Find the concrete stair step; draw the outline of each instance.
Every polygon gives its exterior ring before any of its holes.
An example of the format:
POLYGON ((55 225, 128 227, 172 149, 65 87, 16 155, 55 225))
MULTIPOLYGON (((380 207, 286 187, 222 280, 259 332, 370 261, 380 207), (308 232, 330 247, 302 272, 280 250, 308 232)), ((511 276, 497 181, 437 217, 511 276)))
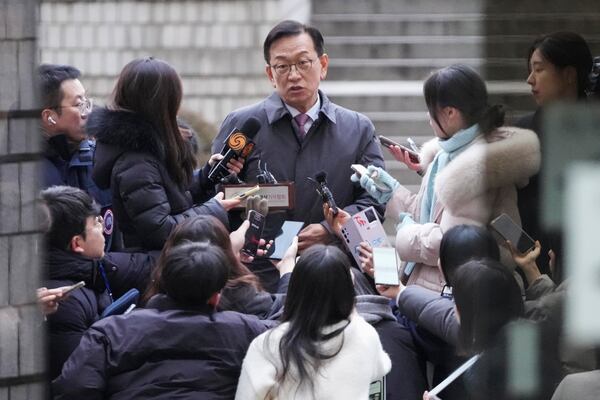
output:
POLYGON ((404 0, 400 1, 380 0, 345 0, 343 3, 338 0, 320 0, 318 1, 313 1, 313 8, 312 12, 315 14, 338 14, 342 13, 355 14, 396 13, 426 13, 435 10, 439 13, 456 13, 460 12, 477 13, 482 11, 482 2, 479 0, 447 0, 442 2, 435 0, 404 0))
POLYGON ((329 79, 342 80, 423 80, 432 72, 440 68, 457 63, 461 63, 469 65, 475 69, 487 80, 525 80, 528 74, 526 64, 523 59, 505 58, 417 58, 410 59, 402 58, 375 59, 369 58, 345 58, 331 57, 328 74, 329 79))
POLYGON ((404 58, 426 58, 434 55, 441 58, 483 57, 482 37, 468 37, 418 36, 340 36, 327 38, 326 50, 331 58, 342 57, 346 59, 359 58, 387 59, 404 58))
MULTIPOLYGON (((370 117, 374 123, 378 133, 391 137, 398 137, 399 143, 405 143, 407 137, 397 136, 402 134, 413 137, 419 143, 418 137, 423 137, 425 141, 432 136, 422 92, 422 81, 324 81, 321 87, 334 102, 348 108, 364 113, 370 117)), ((525 82, 509 81, 488 81, 487 85, 490 98, 490 104, 504 104, 507 108, 507 123, 512 123, 514 119, 535 109, 535 104, 531 98, 529 86, 525 82)))
MULTIPOLYGON (((476 35, 463 36, 449 35, 440 36, 436 35, 420 36, 333 36, 327 39, 326 50, 331 57, 388 59, 403 58, 426 58, 434 55, 440 58, 471 58, 475 57, 488 58, 516 58, 520 60, 524 59, 531 44, 537 36, 531 35, 490 35, 486 36, 476 35)), ((586 40, 590 46, 600 46, 600 35, 587 35, 586 40)))
MULTIPOLYGON (((477 13, 494 14, 505 14, 509 11, 516 14, 539 14, 541 9, 546 13, 572 13, 574 9, 573 3, 565 0, 530 0, 526 1, 518 0, 487 1, 477 0, 447 0, 443 1, 435 0, 346 0, 342 2, 338 0, 321 0, 312 2, 312 13, 317 14, 399 14, 430 13, 434 10, 436 14, 477 13)), ((576 10, 586 10, 592 13, 598 13, 598 0, 577 0, 576 10)))
POLYGON ((355 35, 359 36, 366 35, 378 36, 405 35, 482 35, 482 14, 393 14, 387 13, 385 14, 318 14, 312 16, 311 22, 321 30, 327 43, 332 35, 355 35))
MULTIPOLYGON (((336 96, 327 94, 336 103, 350 109, 362 112, 383 111, 395 112, 398 111, 421 111, 426 110, 426 106, 422 94, 415 96, 364 96, 358 94, 354 96, 336 96)), ((489 100, 490 104, 502 104, 508 106, 514 110, 529 110, 534 109, 535 105, 530 94, 505 94, 503 95, 490 95, 489 100)))
MULTIPOLYGON (((417 137, 431 138, 433 134, 432 130, 429 124, 429 119, 426 111, 420 112, 366 112, 365 114, 370 118, 374 125, 377 133, 388 137, 400 134, 412 137, 417 142, 417 137)), ((506 113, 505 122, 506 125, 511 125, 522 116, 533 110, 510 110, 506 113)))
POLYGON ((373 36, 444 35, 504 35, 508 33, 514 35, 529 35, 536 36, 543 32, 550 32, 560 30, 569 30, 578 32, 585 37, 597 33, 600 22, 600 11, 589 13, 538 13, 532 14, 512 13, 496 14, 464 13, 433 14, 429 13, 419 14, 395 13, 373 14, 317 14, 312 16, 312 22, 324 33, 327 43, 331 36, 337 35, 344 36, 360 36, 369 35, 373 36))

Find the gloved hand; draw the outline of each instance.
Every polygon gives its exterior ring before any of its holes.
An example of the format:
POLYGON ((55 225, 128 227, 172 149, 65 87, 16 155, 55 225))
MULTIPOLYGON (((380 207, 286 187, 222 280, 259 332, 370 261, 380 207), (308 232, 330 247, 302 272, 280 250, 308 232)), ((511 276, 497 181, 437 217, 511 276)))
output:
POLYGON ((396 232, 397 232, 404 227, 408 225, 414 224, 416 223, 413 218, 411 213, 405 212, 401 212, 398 217, 399 221, 399 222, 396 226, 396 232))
POLYGON ((258 195, 249 196, 246 201, 246 205, 245 210, 242 216, 245 220, 250 210, 254 210, 258 212, 264 216, 267 216, 268 212, 268 200, 258 195))
POLYGON ((359 182, 362 187, 376 200, 381 204, 387 203, 393 195, 394 191, 401 185, 390 175, 386 171, 379 167, 369 165, 367 168, 367 174, 363 174, 359 178, 355 172, 351 177, 351 181, 355 182, 359 182), (372 175, 375 178, 371 178, 372 175))

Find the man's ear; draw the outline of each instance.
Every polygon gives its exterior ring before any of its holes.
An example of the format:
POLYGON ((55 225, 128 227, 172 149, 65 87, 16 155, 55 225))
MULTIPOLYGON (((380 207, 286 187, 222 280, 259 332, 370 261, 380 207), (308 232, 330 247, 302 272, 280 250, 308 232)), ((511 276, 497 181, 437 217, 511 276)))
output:
POLYGON ((82 246, 84 240, 82 236, 80 235, 75 235, 77 236, 73 236, 70 242, 69 247, 70 251, 77 253, 82 253, 85 251, 83 247, 82 246))
POLYGON ((207 300, 207 304, 215 308, 216 308, 220 300, 220 296, 221 296, 220 292, 216 292, 207 300))
POLYGON ((319 57, 319 61, 321 65, 320 79, 323 80, 326 78, 328 69, 328 63, 329 61, 328 56, 325 52, 323 55, 319 57))
POLYGON ((276 87, 276 81, 275 81, 272 68, 267 64, 266 63, 265 70, 266 74, 270 82, 275 89, 276 87))
POLYGON ((58 117, 57 113, 53 110, 48 108, 42 110, 41 115, 42 119, 42 123, 44 127, 52 129, 56 124, 58 117))

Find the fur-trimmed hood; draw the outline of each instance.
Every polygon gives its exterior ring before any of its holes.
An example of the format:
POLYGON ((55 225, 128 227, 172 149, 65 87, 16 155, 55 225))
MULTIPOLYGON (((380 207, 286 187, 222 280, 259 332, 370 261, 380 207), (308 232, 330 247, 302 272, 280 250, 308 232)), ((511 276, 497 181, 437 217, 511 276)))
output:
MULTIPOLYGON (((490 190, 503 187, 509 185, 524 186, 528 183, 528 179, 539 171, 541 159, 539 139, 536 134, 530 130, 513 127, 501 127, 484 136, 479 136, 474 142, 447 165, 437 176, 435 180, 436 196, 445 207, 455 208, 490 190)), ((422 163, 425 167, 431 162, 440 148, 438 140, 434 139, 424 145, 421 153, 422 163)))
POLYGON ((89 136, 96 139, 97 147, 94 166, 93 178, 99 187, 108 188, 110 184, 111 172, 114 164, 121 154, 131 151, 144 153, 148 153, 159 160, 164 160, 166 152, 164 145, 159 136, 158 132, 151 123, 134 113, 126 111, 115 111, 104 108, 97 108, 90 115, 86 124, 86 130, 89 136))
POLYGON ((115 111, 104 108, 98 108, 90 115, 86 124, 86 129, 89 136, 95 137, 97 142, 118 146, 126 150, 132 151, 147 152, 160 159, 164 159, 165 149, 157 131, 151 123, 137 114, 126 111, 115 111))

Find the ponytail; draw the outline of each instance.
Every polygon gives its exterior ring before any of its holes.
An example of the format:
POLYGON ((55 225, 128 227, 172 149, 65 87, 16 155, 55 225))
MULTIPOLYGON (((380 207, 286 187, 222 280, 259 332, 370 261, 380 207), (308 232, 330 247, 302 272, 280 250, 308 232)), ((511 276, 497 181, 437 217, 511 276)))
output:
POLYGON ((497 104, 492 106, 487 106, 479 122, 480 128, 482 133, 486 134, 499 127, 504 124, 505 116, 505 109, 503 105, 497 104))

